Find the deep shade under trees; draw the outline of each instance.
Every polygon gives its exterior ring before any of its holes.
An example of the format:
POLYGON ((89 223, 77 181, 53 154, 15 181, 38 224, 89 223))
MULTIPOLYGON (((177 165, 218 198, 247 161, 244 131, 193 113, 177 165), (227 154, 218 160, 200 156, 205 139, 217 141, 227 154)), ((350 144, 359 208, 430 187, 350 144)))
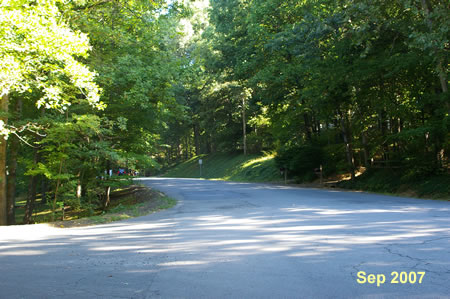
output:
POLYGON ((48 0, 38 1, 12 0, 2 2, 0 13, 0 87, 2 92, 0 130, 3 136, 0 148, 0 224, 14 224, 14 203, 19 197, 26 199, 25 223, 31 223, 33 207, 39 197, 39 204, 48 203, 54 210, 66 204, 75 209, 94 205, 108 207, 110 189, 121 184, 120 177, 109 175, 109 170, 116 172, 120 169, 147 175, 196 155, 218 152, 275 152, 278 165, 300 180, 314 179, 314 169, 322 165, 326 175, 347 172, 353 179, 359 170, 396 169, 404 181, 435 175, 448 176, 450 143, 450 97, 448 91, 450 20, 448 1, 430 0, 358 1, 239 0, 184 1, 112 0, 48 0))

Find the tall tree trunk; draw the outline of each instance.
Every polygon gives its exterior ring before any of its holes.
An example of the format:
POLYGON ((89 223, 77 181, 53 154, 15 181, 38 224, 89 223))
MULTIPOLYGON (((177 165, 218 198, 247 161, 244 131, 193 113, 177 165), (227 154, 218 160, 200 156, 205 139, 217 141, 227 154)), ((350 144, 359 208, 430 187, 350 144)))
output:
MULTIPOLYGON (((441 86, 442 92, 444 93, 448 93, 448 80, 447 73, 445 69, 446 64, 444 60, 444 58, 440 58, 437 62, 436 68, 437 68, 439 78, 441 86)), ((421 0, 422 6, 426 20, 428 26, 431 33, 433 33, 433 24, 432 20, 430 16, 433 11, 433 8, 431 3, 427 0, 421 0)), ((450 103, 447 99, 446 103, 447 109, 450 114, 450 103)), ((435 49, 435 53, 433 54, 438 54, 439 50, 435 49)))
POLYGON ((193 127, 194 133, 195 150, 195 154, 198 155, 202 154, 201 153, 200 142, 200 138, 199 127, 197 123, 194 123, 193 127))
POLYGON ((351 175, 351 180, 354 180, 355 176, 355 166, 354 161, 353 150, 351 140, 351 135, 349 125, 347 120, 345 119, 344 121, 344 117, 345 116, 341 115, 341 127, 343 135, 344 142, 346 146, 346 153, 347 161, 351 175))
MULTIPOLYGON (((77 202, 81 204, 81 198, 85 196, 87 191, 86 189, 87 183, 85 179, 85 170, 81 170, 83 171, 79 171, 78 176, 76 191, 77 202)), ((109 177, 110 164, 109 161, 106 164, 107 169, 106 172, 106 176, 104 177, 109 177)))
POLYGON ((7 207, 8 221, 8 225, 12 225, 15 224, 15 207, 16 185, 16 181, 17 159, 19 147, 19 139, 15 136, 10 136, 9 151, 9 157, 7 183, 6 189, 7 193, 7 207))
MULTIPOLYGON (((82 189, 82 176, 81 171, 80 171, 77 176, 78 176, 77 184, 76 189, 76 196, 78 204, 81 206, 81 200, 83 187, 82 189)), ((108 170, 106 175, 107 177, 108 175, 108 170)))
MULTIPOLYGON (((58 178, 56 184, 54 198, 52 204, 52 212, 51 221, 53 222, 55 218, 56 209, 56 205, 57 201, 59 187, 61 182, 60 178, 58 178)), ((59 169, 58 175, 60 176, 62 172, 63 162, 63 161, 61 158, 59 169)))
POLYGON ((41 204, 43 205, 47 203, 47 179, 43 174, 41 177, 41 204))
MULTIPOLYGON (((110 203, 110 196, 111 186, 106 186, 105 188, 105 192, 103 206, 105 210, 109 205, 110 203)), ((111 168, 111 164, 110 160, 107 160, 106 163, 106 167, 107 169, 111 168)), ((110 178, 106 178, 107 181, 110 178)))
POLYGON ((26 205, 25 206, 25 211, 23 219, 23 223, 26 224, 31 224, 33 211, 36 198, 36 183, 37 179, 36 176, 30 176, 29 187, 29 188, 26 205))
MULTIPOLYGON (((49 181, 45 175, 41 175, 40 178, 41 199, 41 200, 40 204, 43 205, 47 204, 48 199, 47 194, 49 181)), ((41 117, 44 118, 46 113, 46 109, 42 107, 41 112, 41 117)), ((45 158, 40 155, 39 158, 39 162, 46 164, 45 163, 45 158)), ((41 140, 41 138, 38 138, 38 140, 41 140)))
POLYGON ((186 135, 184 139, 185 139, 185 144, 184 155, 185 160, 188 160, 189 158, 189 145, 188 136, 186 135))
POLYGON ((312 137, 312 133, 311 132, 312 130, 310 122, 309 116, 306 112, 304 113, 303 114, 304 121, 305 127, 306 139, 309 141, 311 141, 312 137))
POLYGON ((108 186, 106 187, 105 188, 104 202, 103 204, 105 210, 109 205, 110 203, 110 194, 111 188, 112 187, 108 186))
POLYGON ((389 157, 388 158, 389 151, 389 147, 386 143, 385 141, 386 139, 388 129, 387 118, 387 114, 385 109, 383 108, 380 113, 379 116, 380 127, 381 135, 383 138, 383 142, 382 146, 383 152, 383 157, 384 161, 388 161, 389 157))
POLYGON ((78 201, 79 202, 80 202, 82 193, 82 187, 81 180, 78 180, 77 182, 76 193, 76 197, 78 201))
MULTIPOLYGON (((442 91, 443 93, 447 93, 448 91, 448 83, 447 74, 445 70, 443 64, 444 66, 443 60, 439 61, 438 66, 439 75, 442 91)), ((449 104, 449 103, 447 100, 447 108, 449 104)))
POLYGON ((206 137, 206 150, 208 154, 213 153, 214 146, 212 145, 211 136, 208 132, 208 135, 206 137))
MULTIPOLYGON (((439 49, 434 49, 434 56, 438 57, 436 68, 437 69, 441 87, 443 93, 448 95, 448 79, 446 69, 447 64, 445 58, 445 53, 439 59, 439 49)), ((433 23, 430 15, 432 14, 433 10, 432 3, 428 0, 421 0, 422 6, 425 16, 427 24, 431 33, 433 33, 433 23)), ((442 167, 442 163, 445 152, 444 148, 440 147, 442 148, 437 149, 438 154, 436 155, 438 167, 442 167)), ((450 115, 450 102, 447 95, 445 104, 448 112, 450 115)))
MULTIPOLYGON (((6 179, 6 164, 7 142, 4 136, 0 136, 0 225, 7 225, 8 216, 7 209, 7 202, 6 179)), ((3 94, 1 98, 0 105, 0 121, 3 121, 4 125, 6 125, 8 121, 8 108, 9 98, 8 94, 3 94)))
MULTIPOLYGON (((37 176, 30 176, 29 187, 29 188, 26 205, 25 206, 25 211, 23 219, 24 224, 30 224, 32 220, 32 217, 34 206, 36 199, 37 180, 37 176)), ((33 163, 36 165, 38 163, 39 159, 39 155, 37 149, 35 149, 34 152, 34 159, 33 163)))
POLYGON ((362 132, 361 134, 362 140, 363 151, 364 157, 364 166, 367 167, 369 166, 369 150, 367 141, 366 132, 362 132))
MULTIPOLYGON (((12 225, 15 224, 15 207, 16 185, 16 179, 17 161, 18 153, 20 145, 20 140, 15 136, 11 136, 9 146, 8 148, 9 156, 7 183, 7 205, 8 221, 8 225, 12 225)), ((15 104, 15 112, 14 119, 21 119, 22 105, 22 101, 19 97, 15 104)))
POLYGON ((243 149, 244 155, 247 155, 247 141, 246 124, 246 119, 245 98, 243 98, 242 101, 242 116, 243 134, 243 149))
POLYGON ((35 176, 30 176, 29 184, 29 188, 26 205, 25 206, 25 211, 23 219, 23 223, 26 224, 31 224, 32 222, 32 217, 34 206, 36 199, 36 187, 37 177, 35 176))

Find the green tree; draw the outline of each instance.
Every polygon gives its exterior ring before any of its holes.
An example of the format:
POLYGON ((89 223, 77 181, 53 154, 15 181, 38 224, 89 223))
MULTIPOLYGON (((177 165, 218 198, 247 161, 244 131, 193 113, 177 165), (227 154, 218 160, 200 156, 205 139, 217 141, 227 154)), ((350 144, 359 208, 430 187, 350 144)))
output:
POLYGON ((90 48, 87 36, 79 32, 74 31, 64 22, 56 1, 51 0, 32 3, 20 0, 14 1, 2 1, 0 9, 0 76, 1 104, 2 114, 0 122, 0 130, 3 136, 0 149, 0 225, 6 225, 6 175, 5 171, 6 157, 6 140, 11 128, 7 127, 9 97, 13 92, 22 93, 35 89, 40 91, 41 95, 35 104, 39 107, 65 109, 77 94, 84 96, 93 106, 102 109, 104 105, 99 98, 99 89, 94 81, 95 73, 91 72, 86 66, 78 61, 76 57, 86 57, 90 48))

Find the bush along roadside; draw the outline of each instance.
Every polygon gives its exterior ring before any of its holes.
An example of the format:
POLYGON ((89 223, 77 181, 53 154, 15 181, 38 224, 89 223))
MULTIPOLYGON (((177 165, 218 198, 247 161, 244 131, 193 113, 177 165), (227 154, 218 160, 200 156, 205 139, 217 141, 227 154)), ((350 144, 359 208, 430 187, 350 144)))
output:
MULTIPOLYGON (((70 210, 63 213, 61 210, 58 215, 60 220, 49 223, 56 227, 72 227, 94 225, 107 223, 146 215, 151 213, 170 208, 176 205, 177 201, 158 191, 139 185, 132 185, 116 190, 111 193, 111 200, 110 204, 106 209, 98 207, 89 211, 84 209, 70 210)), ((45 218, 41 219, 37 218, 41 222, 47 222, 45 218)), ((50 211, 42 211, 39 213, 44 214, 50 211)))
POLYGON ((450 174, 432 173, 412 176, 406 171, 398 169, 370 169, 352 181, 348 180, 339 182, 337 186, 341 188, 391 194, 436 199, 450 200, 450 174))

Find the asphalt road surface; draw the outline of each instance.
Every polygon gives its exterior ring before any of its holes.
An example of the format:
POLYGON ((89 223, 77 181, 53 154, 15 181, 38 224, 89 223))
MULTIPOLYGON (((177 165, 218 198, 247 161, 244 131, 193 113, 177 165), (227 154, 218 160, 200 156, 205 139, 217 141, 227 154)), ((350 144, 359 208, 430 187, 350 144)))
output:
POLYGON ((450 298, 450 202, 390 197, 363 193, 308 189, 260 184, 251 184, 200 180, 151 178, 140 181, 179 200, 179 204, 174 208, 147 216, 109 224, 83 228, 61 229, 40 225, 0 227, 0 298, 399 298, 450 298))

